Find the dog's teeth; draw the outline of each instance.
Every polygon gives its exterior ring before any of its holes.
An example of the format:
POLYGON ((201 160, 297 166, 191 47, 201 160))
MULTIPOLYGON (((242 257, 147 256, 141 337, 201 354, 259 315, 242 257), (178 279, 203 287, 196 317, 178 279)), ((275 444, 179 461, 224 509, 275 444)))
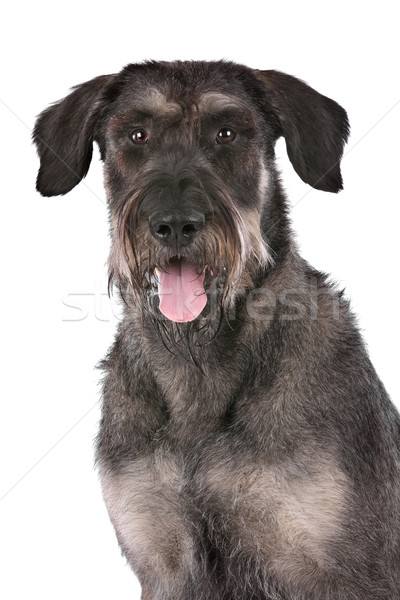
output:
POLYGON ((158 288, 158 284, 160 280, 160 276, 161 274, 160 269, 156 268, 155 268, 152 274, 151 278, 151 282, 154 288, 156 289, 158 288))

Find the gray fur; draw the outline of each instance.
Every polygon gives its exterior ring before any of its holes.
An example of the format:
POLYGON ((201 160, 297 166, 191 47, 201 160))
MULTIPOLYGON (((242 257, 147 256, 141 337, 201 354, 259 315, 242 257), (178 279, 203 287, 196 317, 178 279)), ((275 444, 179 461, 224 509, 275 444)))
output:
POLYGON ((348 131, 346 112, 338 105, 292 77, 272 71, 254 71, 228 62, 131 64, 118 75, 94 79, 40 115, 34 134, 42 160, 37 189, 47 195, 66 193, 88 170, 93 139, 98 142, 104 162, 113 242, 110 259, 111 280, 118 285, 126 307, 114 344, 102 365, 104 371, 102 420, 97 442, 97 457, 107 507, 123 552, 140 580, 143 600, 398 600, 400 591, 400 420, 373 368, 346 300, 332 284, 299 256, 291 234, 285 199, 274 165, 274 140, 284 134, 293 166, 304 180, 322 190, 337 192, 342 186, 339 164, 348 131), (192 323, 172 323, 161 316, 151 280, 155 267, 164 268, 176 253, 207 270, 208 306, 192 323), (148 227, 162 207, 162 217, 184 210, 204 214, 205 225, 183 248, 160 244, 148 227), (150 135, 147 147, 131 147, 128 132, 145 122, 150 135), (228 125, 239 132, 229 147, 214 145, 215 131, 228 125), (79 133, 71 125, 80 118, 85 126, 79 133), (72 154, 73 173, 65 168, 72 154))

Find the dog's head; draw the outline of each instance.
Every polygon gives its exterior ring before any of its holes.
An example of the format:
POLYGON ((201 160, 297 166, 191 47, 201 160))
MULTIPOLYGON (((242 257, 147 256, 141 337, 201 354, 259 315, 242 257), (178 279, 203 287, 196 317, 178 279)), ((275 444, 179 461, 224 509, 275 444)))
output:
POLYGON ((260 274, 273 262, 268 235, 262 216, 268 203, 272 203, 279 187, 273 164, 275 142, 281 135, 285 137, 289 157, 296 171, 304 181, 319 189, 335 192, 341 189, 340 159, 348 133, 347 113, 336 103, 295 78, 275 71, 256 71, 228 62, 151 62, 129 65, 119 74, 98 77, 75 88, 71 95, 41 113, 33 134, 41 160, 36 189, 48 196, 68 193, 86 175, 91 161, 93 141, 98 143, 104 165, 106 186, 110 208, 113 242, 110 258, 110 274, 123 291, 144 294, 169 320, 177 322, 193 321, 209 313, 212 298, 218 297, 218 305, 223 306, 252 286, 260 274))

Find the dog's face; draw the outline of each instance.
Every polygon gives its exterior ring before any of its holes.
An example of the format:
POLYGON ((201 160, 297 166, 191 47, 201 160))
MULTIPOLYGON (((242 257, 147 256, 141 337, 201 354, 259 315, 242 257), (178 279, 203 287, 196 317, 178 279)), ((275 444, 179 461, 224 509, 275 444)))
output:
MULTIPOLYGON (((105 172, 114 229, 114 245, 111 257, 111 268, 120 281, 123 275, 139 289, 155 287, 161 312, 172 321, 190 321, 198 317, 207 303, 206 291, 218 279, 226 291, 243 287, 245 273, 251 271, 249 262, 254 259, 260 266, 268 263, 268 253, 260 232, 260 214, 268 178, 266 163, 268 138, 271 149, 273 136, 263 124, 262 119, 240 88, 232 89, 223 76, 212 86, 209 77, 204 78, 193 68, 190 73, 182 70, 175 83, 170 70, 160 69, 151 71, 132 69, 128 84, 121 88, 103 125, 100 143, 105 160, 105 172)), ((120 86, 119 82, 114 82, 114 89, 120 86)))
POLYGON ((122 292, 144 293, 152 310, 175 322, 188 322, 209 315, 216 297, 218 306, 224 306, 248 290, 273 261, 266 220, 279 186, 273 165, 275 140, 285 135, 289 158, 303 180, 320 189, 337 192, 341 187, 339 163, 348 130, 346 114, 335 102, 319 94, 295 78, 272 71, 257 72, 231 63, 178 62, 129 65, 120 74, 99 77, 76 88, 72 94, 40 115, 34 136, 42 160, 37 185, 42 194, 49 195, 66 193, 84 177, 90 164, 93 140, 98 142, 104 164, 106 186, 110 208, 113 243, 110 258, 110 276, 118 281, 122 292))

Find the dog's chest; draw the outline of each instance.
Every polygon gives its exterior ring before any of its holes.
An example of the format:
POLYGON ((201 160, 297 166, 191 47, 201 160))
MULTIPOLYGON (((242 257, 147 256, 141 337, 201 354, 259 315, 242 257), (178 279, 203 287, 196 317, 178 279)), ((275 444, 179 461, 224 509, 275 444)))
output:
POLYGON ((172 573, 177 582, 192 576, 202 561, 202 548, 223 544, 228 553, 260 554, 272 572, 282 577, 296 572, 300 576, 316 568, 323 568, 327 555, 326 550, 341 529, 341 515, 345 507, 347 484, 343 475, 330 459, 319 456, 319 462, 308 466, 307 477, 288 477, 283 468, 270 465, 257 465, 249 456, 226 446, 223 439, 216 437, 190 456, 172 451, 164 442, 150 455, 128 463, 117 473, 104 470, 102 477, 105 500, 121 546, 138 573, 149 563, 160 578, 169 581, 172 573))
POLYGON ((263 419, 263 432, 274 432, 273 439, 281 440, 285 433, 267 416, 265 391, 256 395, 250 381, 255 381, 245 369, 246 359, 239 354, 242 363, 234 362, 230 372, 219 363, 215 377, 204 378, 185 367, 159 361, 152 374, 152 384, 159 392, 156 397, 166 405, 166 410, 157 412, 139 389, 145 389, 143 381, 137 389, 134 411, 131 397, 125 399, 112 429, 114 438, 116 423, 122 423, 121 437, 126 445, 123 460, 113 454, 114 468, 106 458, 102 464, 102 480, 105 500, 121 546, 138 575, 150 567, 167 588, 173 580, 183 587, 212 556, 259 556, 269 573, 281 577, 304 577, 324 566, 328 550, 341 529, 342 516, 348 491, 346 479, 330 457, 309 449, 292 464, 272 442, 260 458, 260 447, 252 448, 251 431, 263 419), (139 436, 137 421, 141 411, 146 418, 142 418, 141 443, 136 445, 131 441, 139 436), (247 434, 242 430, 245 422, 247 434))

